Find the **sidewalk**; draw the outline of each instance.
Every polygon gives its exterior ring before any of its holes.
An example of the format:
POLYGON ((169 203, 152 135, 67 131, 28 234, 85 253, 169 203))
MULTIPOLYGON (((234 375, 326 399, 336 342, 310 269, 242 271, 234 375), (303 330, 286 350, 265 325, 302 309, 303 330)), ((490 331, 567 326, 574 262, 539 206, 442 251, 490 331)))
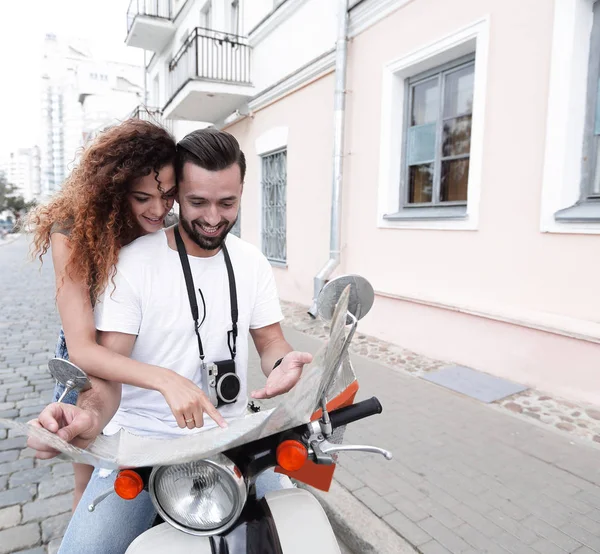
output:
MULTIPOLYGON (((378 445, 391 450, 395 456, 392 461, 364 454, 343 454, 336 472, 336 481, 420 552, 427 554, 469 553, 587 554, 600 551, 600 449, 593 443, 548 427, 498 406, 487 405, 360 356, 354 356, 355 367, 360 384, 359 399, 377 396, 383 404, 384 414, 353 424, 346 429, 345 442, 378 445)), ((285 331, 294 348, 315 352, 322 341, 288 327, 285 331)), ((359 537, 363 529, 357 527, 353 532, 359 537)))

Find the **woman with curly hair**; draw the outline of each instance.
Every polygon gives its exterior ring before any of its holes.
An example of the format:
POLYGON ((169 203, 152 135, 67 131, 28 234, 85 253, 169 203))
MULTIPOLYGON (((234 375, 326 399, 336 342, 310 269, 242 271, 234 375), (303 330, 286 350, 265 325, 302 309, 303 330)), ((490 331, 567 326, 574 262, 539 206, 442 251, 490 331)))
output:
MULTIPOLYGON (((197 405, 204 403, 206 396, 193 382, 168 369, 135 361, 97 344, 93 308, 96 300, 113 278, 120 249, 138 237, 160 230, 173 205, 176 189, 174 166, 176 147, 174 140, 166 130, 149 122, 132 119, 104 131, 83 152, 80 162, 65 182, 62 188, 48 203, 33 210, 28 217, 27 225, 33 234, 32 254, 42 259, 51 246, 57 289, 56 300, 62 324, 55 356, 70 360, 92 376, 161 392, 178 420, 183 413, 191 413, 197 405)), ((78 503, 94 468, 74 463, 75 473, 74 507, 78 503)), ((75 405, 77 392, 71 391, 64 400, 75 405)), ((55 401, 65 389, 57 383, 55 401)))

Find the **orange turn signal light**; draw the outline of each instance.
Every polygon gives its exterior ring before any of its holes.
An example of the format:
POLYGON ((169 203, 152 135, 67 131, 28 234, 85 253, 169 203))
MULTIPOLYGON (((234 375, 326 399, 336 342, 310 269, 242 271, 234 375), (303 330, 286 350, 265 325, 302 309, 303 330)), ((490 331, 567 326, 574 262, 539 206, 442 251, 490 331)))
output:
POLYGON ((277 446, 276 456, 278 465, 287 471, 297 471, 303 467, 308 458, 308 451, 306 446, 301 442, 297 440, 285 440, 277 446))
POLYGON ((124 470, 119 472, 114 484, 114 490, 118 496, 126 500, 131 500, 136 498, 141 493, 144 488, 144 484, 140 475, 136 472, 132 470, 124 470))

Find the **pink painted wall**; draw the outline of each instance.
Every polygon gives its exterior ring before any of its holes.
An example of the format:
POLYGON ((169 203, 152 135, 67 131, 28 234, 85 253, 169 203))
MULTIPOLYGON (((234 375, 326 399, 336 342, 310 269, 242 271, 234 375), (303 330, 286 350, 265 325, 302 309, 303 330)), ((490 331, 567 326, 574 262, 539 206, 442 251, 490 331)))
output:
MULTIPOLYGON (((600 264, 598 236, 546 234, 540 233, 540 214, 554 2, 546 0, 453 0, 415 0, 352 40, 349 46, 345 182, 343 196, 343 263, 340 271, 365 275, 378 291, 392 295, 432 299, 438 302, 471 307, 479 311, 513 315, 558 316, 593 325, 600 323, 600 297, 597 293, 600 264), (490 34, 479 230, 459 231, 380 229, 376 226, 381 126, 382 70, 385 64, 485 17, 490 17, 490 34)), ((568 397, 600 402, 590 390, 596 386, 600 346, 593 343, 403 301, 378 297, 373 312, 364 320, 363 331, 431 356, 461 363, 568 397)), ((242 237, 260 244, 258 158, 253 152, 255 137, 275 126, 288 126, 288 269, 275 269, 282 299, 310 304, 313 276, 328 259, 331 173, 333 76, 321 79, 229 128, 240 140, 248 156, 249 169, 243 204, 242 237)))
POLYGON ((275 127, 288 126, 287 168, 287 268, 274 268, 281 298, 309 304, 312 297, 313 277, 329 257, 329 221, 331 206, 330 190, 333 143, 332 135, 333 91, 333 77, 328 75, 284 99, 256 112, 253 118, 247 118, 225 129, 237 137, 247 157, 247 173, 242 203, 242 238, 257 245, 261 244, 261 219, 260 157, 256 154, 255 143, 256 139, 275 127))

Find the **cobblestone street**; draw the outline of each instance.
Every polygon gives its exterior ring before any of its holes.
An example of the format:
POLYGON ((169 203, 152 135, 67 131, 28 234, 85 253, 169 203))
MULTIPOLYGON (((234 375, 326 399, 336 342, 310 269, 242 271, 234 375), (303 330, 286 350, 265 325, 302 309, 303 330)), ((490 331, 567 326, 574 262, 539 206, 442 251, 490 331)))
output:
MULTIPOLYGON (((592 407, 581 407, 532 391, 497 405, 486 405, 419 379, 419 375, 443 364, 359 334, 354 349, 361 399, 377 394, 385 409, 381 416, 355 423, 346 430, 346 442, 379 445, 395 453, 392 462, 364 454, 342 455, 336 475, 337 483, 399 535, 424 554, 474 553, 552 554, 600 552, 600 449, 596 441, 598 414, 592 407)), ((26 242, 22 237, 11 244, 0 245, 0 416, 28 421, 49 401, 53 384, 46 369, 60 324, 55 313, 53 273, 49 260, 39 273, 39 264, 25 261, 26 242)), ((23 440, 0 429, 0 553, 55 553, 70 513, 72 481, 71 464, 60 461, 41 462, 33 459, 23 440)), ((304 317, 303 308, 286 303, 286 334, 296 349, 317 350, 326 332, 323 325, 304 317)), ((258 385, 255 356, 252 361, 252 385, 258 385)))
MULTIPOLYGON (((50 401, 53 383, 48 372, 47 362, 53 355, 53 348, 59 327, 59 319, 55 312, 53 272, 51 262, 46 260, 40 272, 40 264, 26 261, 26 240, 22 237, 8 244, 0 243, 0 330, 2 337, 0 344, 0 417, 29 421, 50 401)), ((71 464, 60 460, 42 461, 33 459, 31 450, 24 448, 24 437, 13 437, 4 429, 0 429, 0 517, 0 553, 25 552, 32 554, 44 553, 48 544, 48 552, 55 552, 70 514, 73 482, 71 464)))

